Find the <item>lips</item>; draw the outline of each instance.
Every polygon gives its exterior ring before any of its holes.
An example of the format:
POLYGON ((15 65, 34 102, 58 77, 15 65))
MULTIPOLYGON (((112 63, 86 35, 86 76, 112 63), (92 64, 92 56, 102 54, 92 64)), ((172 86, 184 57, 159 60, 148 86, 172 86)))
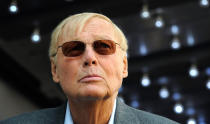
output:
POLYGON ((103 79, 102 78, 102 77, 98 75, 94 74, 90 75, 88 75, 83 77, 78 81, 83 82, 95 82, 103 79))

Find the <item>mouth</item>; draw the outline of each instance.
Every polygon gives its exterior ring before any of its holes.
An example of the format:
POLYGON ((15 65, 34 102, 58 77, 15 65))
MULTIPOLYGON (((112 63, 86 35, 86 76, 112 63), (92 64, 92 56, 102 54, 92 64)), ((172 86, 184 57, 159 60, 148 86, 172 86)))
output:
POLYGON ((78 81, 80 82, 95 82, 99 81, 103 79, 101 76, 94 74, 90 75, 88 75, 83 77, 78 81))

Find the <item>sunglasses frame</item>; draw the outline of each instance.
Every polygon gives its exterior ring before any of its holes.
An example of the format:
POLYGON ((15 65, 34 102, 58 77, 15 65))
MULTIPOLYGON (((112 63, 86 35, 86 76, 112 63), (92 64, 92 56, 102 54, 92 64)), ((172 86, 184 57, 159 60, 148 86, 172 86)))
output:
MULTIPOLYGON (((57 53, 52 54, 52 57, 55 57, 57 54, 59 48, 63 48, 63 45, 66 43, 68 43, 66 42, 64 43, 63 44, 58 46, 56 52, 57 53)), ((116 44, 121 48, 120 44, 115 42, 111 40, 108 41, 112 41, 116 46, 116 44)), ((80 42, 84 43, 86 47, 86 44, 89 44, 87 43, 85 43, 81 41, 77 41, 80 42)), ((92 43, 92 44, 97 41, 101 41, 99 40, 97 40, 92 43)), ((72 42, 73 41, 68 41, 68 42, 72 42)), ((63 49, 62 52, 63 54, 63 49)), ((96 52, 95 49, 94 51, 96 52)), ((67 55, 66 57, 68 57, 67 55)), ((65 56, 65 55, 64 54, 64 56, 65 56)))

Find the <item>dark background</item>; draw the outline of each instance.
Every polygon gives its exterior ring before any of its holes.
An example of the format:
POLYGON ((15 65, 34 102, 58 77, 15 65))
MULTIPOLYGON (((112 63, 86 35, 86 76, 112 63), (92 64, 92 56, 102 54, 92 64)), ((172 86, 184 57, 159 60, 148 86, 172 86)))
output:
POLYGON ((51 80, 50 66, 48 58, 48 47, 50 39, 50 34, 53 29, 61 20, 70 15, 82 12, 96 12, 101 13, 111 18, 123 31, 128 39, 129 48, 128 52, 129 70, 129 74, 128 78, 124 80, 123 87, 119 94, 128 105, 144 110, 164 116, 181 123, 186 123, 189 117, 194 117, 198 124, 210 124, 210 92, 205 86, 210 74, 205 72, 210 68, 210 7, 204 8, 200 6, 198 0, 106 0, 76 0, 72 1, 58 0, 17 0, 19 11, 15 14, 11 14, 8 10, 11 0, 0 0, 0 53, 1 57, 0 66, 0 77, 5 81, 7 85, 26 97, 27 99, 40 108, 53 107, 60 105, 65 101, 65 97, 56 84, 51 80), (181 49, 177 50, 172 50, 170 44, 173 37, 170 31, 171 25, 177 25, 179 28, 179 34, 176 36, 180 39, 181 49), (147 19, 141 19, 140 14, 143 3, 148 3, 151 14, 151 18, 147 19), (37 27, 40 29, 41 39, 40 43, 33 43, 30 38, 33 31, 37 27), (142 87, 140 81, 144 73, 148 73, 152 84, 148 87, 142 87), (191 64, 196 64, 199 71, 199 76, 195 78, 190 77, 188 73, 191 64), (157 15, 161 15, 165 22, 165 26, 159 29, 154 26, 154 20, 157 15), (162 99, 159 96, 159 91, 161 87, 167 87, 170 93, 169 99, 162 99), (173 106, 178 102, 182 103, 185 111, 181 114, 176 114, 173 110, 173 106), (147 53, 143 55, 139 52, 142 45, 146 45, 147 53), (180 93, 181 97, 178 101, 173 99, 173 93, 180 93), (189 37, 193 38, 194 44, 188 46, 189 37))

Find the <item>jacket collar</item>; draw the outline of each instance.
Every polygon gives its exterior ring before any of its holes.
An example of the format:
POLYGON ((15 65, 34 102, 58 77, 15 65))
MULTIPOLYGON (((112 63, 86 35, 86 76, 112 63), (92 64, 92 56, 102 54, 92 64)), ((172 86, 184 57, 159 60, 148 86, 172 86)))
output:
POLYGON ((132 114, 134 113, 132 113, 128 112, 130 111, 128 106, 124 104, 121 100, 122 99, 117 98, 116 110, 115 114, 115 118, 114 123, 117 124, 128 124, 134 121, 135 119, 134 117, 136 116, 132 114))

